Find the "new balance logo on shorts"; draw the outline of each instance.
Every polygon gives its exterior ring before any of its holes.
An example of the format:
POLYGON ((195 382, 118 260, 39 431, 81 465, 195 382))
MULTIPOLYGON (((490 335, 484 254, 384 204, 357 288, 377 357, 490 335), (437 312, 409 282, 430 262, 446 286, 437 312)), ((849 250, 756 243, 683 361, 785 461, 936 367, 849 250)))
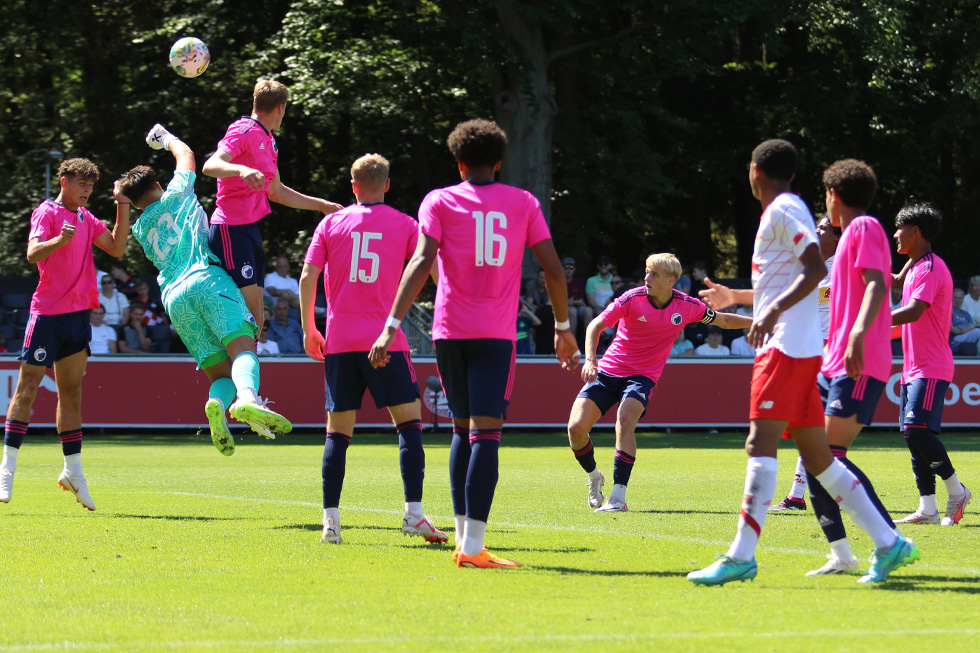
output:
POLYGON ((775 403, 771 400, 767 400, 762 402, 761 401, 759 408, 765 410, 772 409, 775 403))

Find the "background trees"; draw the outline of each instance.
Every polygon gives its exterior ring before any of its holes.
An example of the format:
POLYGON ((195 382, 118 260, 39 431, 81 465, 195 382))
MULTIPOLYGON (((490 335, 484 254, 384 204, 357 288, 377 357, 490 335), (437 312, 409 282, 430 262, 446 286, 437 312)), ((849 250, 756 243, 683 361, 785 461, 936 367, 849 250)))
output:
MULTIPOLYGON (((478 115, 498 119, 512 140, 501 178, 536 193, 547 210, 559 252, 577 257, 584 273, 598 254, 609 253, 626 274, 650 251, 674 250, 685 263, 707 259, 724 274, 746 276, 759 208, 748 192, 746 166, 751 147, 764 138, 781 135, 798 144, 804 159, 795 187, 820 212, 822 208, 821 170, 835 159, 852 156, 868 160, 878 171, 883 187, 873 209, 889 229, 896 210, 908 200, 932 200, 944 211, 948 228, 936 247, 959 278, 978 273, 971 217, 980 195, 977 98, 980 93, 980 17, 974 3, 961 0, 824 1, 770 0, 712 3, 695 0, 601 2, 538 0, 404 0, 340 2, 268 0, 156 2, 151 13, 126 0, 81 4, 55 0, 45 13, 25 0, 3 0, 0 81, 0 168, 6 181, 0 195, 0 274, 32 273, 24 255, 29 213, 43 197, 45 153, 51 149, 96 160, 104 173, 91 206, 98 216, 111 217, 110 179, 144 161, 169 172, 170 160, 145 148, 141 136, 160 120, 186 140, 203 162, 234 117, 249 112, 251 87, 258 76, 274 76, 290 84, 294 99, 279 137, 283 180, 297 188, 349 203, 348 167, 352 159, 369 150, 383 153, 393 161, 390 203, 412 214, 426 191, 458 178, 443 139, 456 121, 478 115), (212 48, 212 66, 199 80, 181 80, 166 67, 166 52, 178 35, 197 34, 212 48)), ((273 218, 262 222, 270 255, 285 252, 298 262, 318 216, 277 207, 273 218)), ((214 179, 199 178, 197 191, 209 209, 215 190, 214 179)), ((138 272, 150 270, 135 244, 127 255, 138 272)))

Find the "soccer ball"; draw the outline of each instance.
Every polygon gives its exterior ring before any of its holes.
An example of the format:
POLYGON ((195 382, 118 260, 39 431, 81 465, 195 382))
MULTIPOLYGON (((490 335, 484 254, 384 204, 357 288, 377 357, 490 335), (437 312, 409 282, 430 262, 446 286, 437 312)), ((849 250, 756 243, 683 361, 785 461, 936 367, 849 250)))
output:
POLYGON ((186 78, 194 78, 204 73, 210 63, 210 54, 208 48, 204 42, 194 37, 183 37, 172 45, 169 56, 170 65, 177 74, 186 78))

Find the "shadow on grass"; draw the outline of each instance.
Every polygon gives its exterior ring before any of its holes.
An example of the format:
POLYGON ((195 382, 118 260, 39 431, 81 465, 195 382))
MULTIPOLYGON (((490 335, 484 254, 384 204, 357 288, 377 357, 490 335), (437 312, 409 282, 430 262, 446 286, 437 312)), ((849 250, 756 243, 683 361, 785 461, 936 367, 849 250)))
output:
POLYGON ((969 594, 980 594, 980 578, 972 576, 915 575, 917 576, 891 576, 885 583, 873 585, 874 590, 901 591, 910 591, 923 592, 923 591, 964 593, 969 594))
POLYGON ((104 513, 104 516, 110 518, 135 519, 175 521, 240 521, 250 519, 245 517, 224 517, 202 516, 174 515, 142 515, 119 513, 104 513))
POLYGON ((640 570, 608 570, 582 569, 570 567, 562 567, 533 564, 529 564, 526 568, 536 571, 548 571, 566 575, 573 574, 596 576, 626 576, 665 577, 663 578, 680 577, 686 578, 688 572, 640 570))

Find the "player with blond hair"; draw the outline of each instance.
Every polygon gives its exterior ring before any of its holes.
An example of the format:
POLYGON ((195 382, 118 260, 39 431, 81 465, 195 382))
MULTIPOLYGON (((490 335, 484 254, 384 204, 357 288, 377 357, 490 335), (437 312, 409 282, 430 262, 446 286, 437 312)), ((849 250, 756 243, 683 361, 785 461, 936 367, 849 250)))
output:
POLYGON ((308 249, 300 281, 300 301, 305 351, 312 359, 325 362, 327 424, 322 469, 323 491, 323 526, 321 543, 342 543, 339 503, 346 472, 346 456, 365 389, 369 389, 377 407, 388 409, 398 435, 405 504, 402 532, 435 543, 447 542, 446 534, 433 526, 422 510, 425 457, 422 440, 420 392, 405 335, 398 329, 388 366, 374 369, 367 358, 376 334, 384 327, 406 259, 414 252, 418 239, 418 222, 383 202, 390 186, 388 161, 379 154, 366 154, 355 161, 351 169, 351 185, 357 203, 325 217, 316 229, 308 249), (326 270, 324 285, 327 302, 326 336, 319 332, 314 320, 316 285, 322 270, 326 270))
POLYGON ((604 311, 589 323, 586 333, 585 356, 581 377, 585 383, 572 406, 568 427, 569 442, 576 459, 588 475, 588 505, 597 512, 628 511, 625 494, 637 453, 635 434, 636 424, 646 411, 653 390, 658 382, 677 336, 687 324, 697 322, 735 329, 751 326, 751 318, 729 313, 716 313, 700 300, 672 288, 681 274, 681 264, 673 254, 659 253, 646 257, 644 285, 628 291, 608 304, 604 311), (605 478, 597 468, 590 431, 599 418, 619 402, 615 431, 614 483, 611 495, 603 502, 602 488, 605 478), (618 325, 617 332, 601 360, 597 362, 596 351, 600 334, 606 329, 618 325))
POLYGON ((281 127, 289 95, 288 88, 279 82, 262 78, 254 86, 251 116, 241 118, 229 126, 215 153, 203 164, 202 173, 218 179, 216 207, 210 219, 209 246, 244 295, 248 307, 260 329, 264 320, 263 300, 267 261, 257 222, 271 212, 270 201, 294 208, 312 210, 326 215, 342 208, 339 204, 300 193, 282 183, 278 168, 278 147, 273 132, 281 127))

